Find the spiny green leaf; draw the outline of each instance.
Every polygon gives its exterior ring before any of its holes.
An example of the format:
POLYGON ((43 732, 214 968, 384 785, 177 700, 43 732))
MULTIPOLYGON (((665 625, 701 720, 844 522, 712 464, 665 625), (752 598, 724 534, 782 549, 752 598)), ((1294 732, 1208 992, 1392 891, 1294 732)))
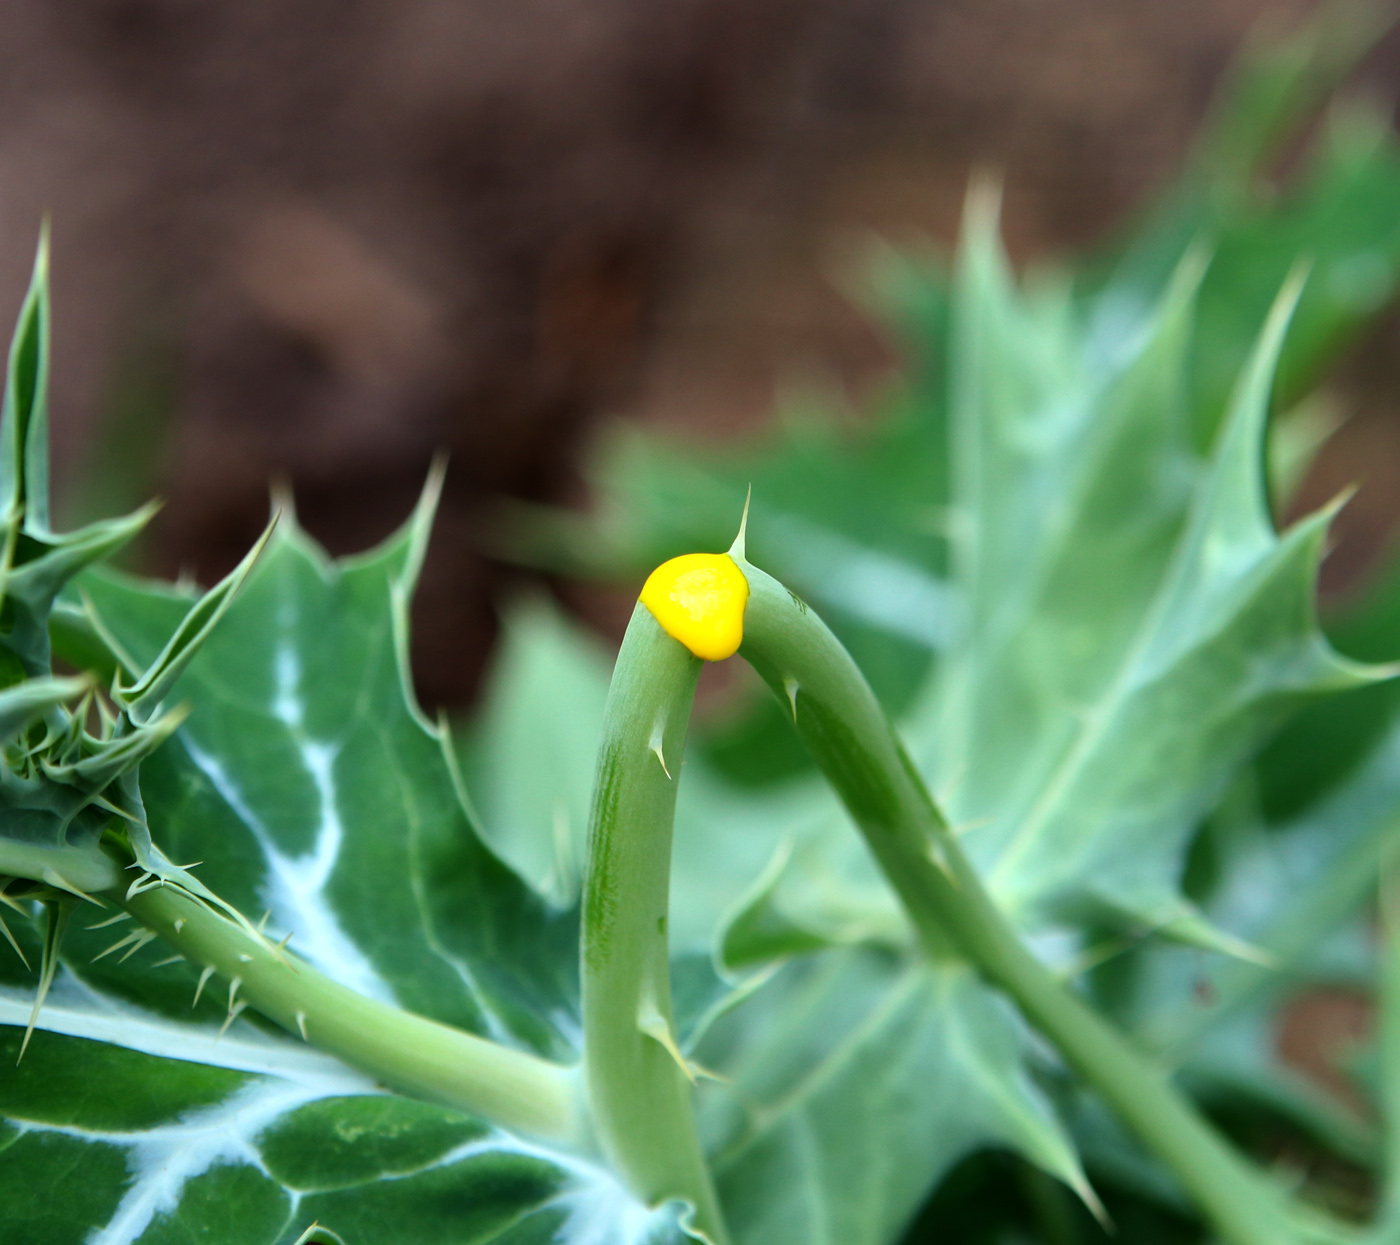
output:
MULTIPOLYGON (((290 520, 283 520, 224 620, 172 691, 191 711, 176 740, 144 764, 141 790, 154 839, 172 859, 205 861, 197 876, 247 914, 272 909, 272 926, 291 933, 300 955, 343 981, 431 1016, 484 1033, 512 1032, 547 1051, 568 1052, 568 1042, 545 1016, 566 1017, 576 1008, 571 915, 551 916, 480 841, 462 804, 438 731, 423 721, 400 668, 407 621, 394 596, 416 549, 411 526, 367 556, 332 564, 290 520)), ((189 605, 179 595, 118 576, 93 576, 83 586, 105 629, 137 663, 151 663, 189 605)))
MULTIPOLYGON (((538 900, 481 841, 461 801, 443 737, 423 720, 406 681, 406 607, 427 529, 423 510, 403 531, 366 556, 333 563, 291 522, 282 523, 217 629, 167 694, 192 711, 173 739, 141 765, 139 798, 157 844, 182 861, 202 861, 196 876, 251 915, 266 910, 269 938, 291 932, 293 949, 345 982, 444 1020, 568 1057, 576 1031, 576 916, 538 900)), ((56 1043, 71 1074, 32 1085, 32 1101, 5 1114, 37 1122, 71 1114, 84 1099, 74 1084, 93 1041, 147 1052, 125 1081, 108 1077, 109 1119, 55 1128, 31 1125, 12 1167, 44 1191, 49 1161, 86 1162, 100 1188, 61 1212, 45 1212, 26 1193, 0 1205, 0 1226, 26 1225, 35 1214, 58 1213, 53 1231, 78 1239, 100 1230, 105 1245, 238 1230, 246 1240, 286 1245, 316 1222, 354 1245, 395 1245, 409 1234, 415 1240, 679 1245, 676 1207, 646 1213, 605 1173, 578 1160, 529 1147, 458 1114, 390 1097, 292 1037, 266 1032, 246 1012, 228 1022, 228 987, 135 942, 119 927, 73 930, 34 1041, 56 1043), (209 1097, 155 1126, 127 1105, 145 1083, 177 1085, 192 1066, 211 1073, 209 1097)), ((198 600, 188 592, 94 571, 80 585, 99 632, 130 669, 148 668, 198 600)), ((0 1023, 20 1022, 33 988, 16 973, 0 991, 0 1023)))
POLYGON ((1186 842, 1235 769, 1305 696, 1362 685, 1382 676, 1335 656, 1315 624, 1312 599, 1328 514, 1316 515, 1275 536, 1262 473, 1263 437, 1274 367, 1297 288, 1281 296, 1240 385, 1216 450, 1207 461, 1195 457, 1181 400, 1194 277, 1190 260, 1158 312, 1110 359, 1096 358, 1063 302, 1037 303, 1016 293, 1005 271, 988 218, 973 217, 958 305, 961 339, 954 388, 954 493, 962 535, 955 547, 952 579, 967 612, 918 730, 948 806, 1002 896, 1030 921, 1106 912, 1156 928, 1190 916, 1175 887, 1186 842))
MULTIPOLYGON (((7 747, 0 769, 0 868, 62 893, 86 897, 88 891, 112 886, 117 866, 99 844, 116 818, 129 820, 143 861, 178 882, 181 871, 166 866, 142 838, 145 828, 134 768, 174 728, 175 717, 141 730, 100 703, 98 734, 86 730, 91 696, 70 711, 63 703, 66 686, 52 679, 49 621, 58 595, 77 573, 131 539, 155 511, 151 506, 125 518, 96 523, 71 534, 55 534, 49 527, 47 398, 49 351, 47 230, 40 241, 34 274, 13 339, 0 419, 0 530, 0 682, 9 712, 20 716, 9 736, 39 716, 43 721, 7 747)), ((53 957, 46 952, 45 969, 51 971, 53 957)))

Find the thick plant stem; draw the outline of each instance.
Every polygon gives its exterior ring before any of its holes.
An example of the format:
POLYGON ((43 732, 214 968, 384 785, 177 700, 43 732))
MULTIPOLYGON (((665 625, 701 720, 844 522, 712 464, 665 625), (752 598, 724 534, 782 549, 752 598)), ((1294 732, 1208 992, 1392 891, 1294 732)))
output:
POLYGON ((695 1207, 692 1226, 718 1245, 727 1239, 695 1126, 688 1075, 672 1034, 667 925, 675 798, 700 660, 663 630, 647 607, 639 602, 628 626, 610 688, 591 819, 583 914, 582 983, 587 1087, 598 1139, 613 1165, 648 1205, 679 1198, 695 1207))
POLYGON ((792 713, 797 731, 851 813, 925 943, 940 955, 950 944, 1017 1003, 1030 1022, 1055 1045, 1072 1068, 1099 1093, 1142 1143, 1170 1168, 1221 1236, 1232 1245, 1295 1245, 1299 1242, 1341 1239, 1339 1229, 1291 1201, 1229 1145, 1170 1082, 1166 1074, 1063 985, 1027 948, 992 900, 926 790, 864 678, 838 640, 807 606, 772 577, 737 558, 750 587, 741 651, 792 713))
POLYGON ((214 970, 230 982, 229 1010, 249 1005, 296 1036, 391 1087, 416 1097, 469 1112, 514 1132, 581 1151, 588 1144, 577 1071, 480 1038, 365 997, 327 977, 290 954, 172 886, 155 885, 126 898, 124 891, 111 891, 104 897, 118 903, 192 962, 214 970))

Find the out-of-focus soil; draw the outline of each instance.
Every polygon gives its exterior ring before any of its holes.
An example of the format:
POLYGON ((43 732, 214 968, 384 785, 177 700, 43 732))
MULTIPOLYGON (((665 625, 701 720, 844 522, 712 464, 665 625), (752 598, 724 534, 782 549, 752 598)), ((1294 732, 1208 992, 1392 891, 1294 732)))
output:
POLYGON ((753 426, 766 412, 778 377, 811 366, 859 391, 891 365, 880 340, 838 294, 830 274, 852 239, 870 231, 952 237, 969 168, 989 162, 1005 169, 1011 249, 1021 257, 1086 243, 1123 218, 1178 168, 1223 67, 1258 20, 1284 22, 1307 5, 1286 0, 1182 0, 1147 6, 1112 0, 672 0, 334 0, 192 4, 185 0, 8 1, 0 18, 0 275, 16 306, 41 213, 52 212, 57 341, 53 415, 61 481, 71 514, 159 489, 170 501, 143 553, 152 569, 214 577, 244 550, 265 517, 270 476, 293 483, 303 523, 338 552, 381 538, 407 511, 436 449, 452 452, 448 487, 416 615, 415 662, 426 701, 462 704, 471 696, 494 631, 493 598, 507 573, 476 551, 476 528, 488 497, 577 498, 579 449, 600 419, 619 412, 721 436, 753 426))

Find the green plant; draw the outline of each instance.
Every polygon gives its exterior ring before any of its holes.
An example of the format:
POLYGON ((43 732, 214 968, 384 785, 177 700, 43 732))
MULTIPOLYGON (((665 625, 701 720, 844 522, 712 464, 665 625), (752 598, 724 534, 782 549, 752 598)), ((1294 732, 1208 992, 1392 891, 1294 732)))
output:
POLYGON ((0 429, 0 892, 16 954, 0 962, 0 1227, 6 1241, 893 1243, 954 1168, 913 1232, 1061 1244, 1103 1238, 1097 1217, 1136 1240, 1199 1240, 1202 1225, 1233 1245, 1301 1245, 1400 1236, 1396 1164, 1399 982, 1388 903, 1371 939, 1368 898, 1390 877, 1400 815, 1400 590, 1383 578, 1334 626, 1338 657, 1312 616, 1329 510, 1275 533, 1262 469, 1270 396, 1301 397, 1330 352, 1394 290, 1400 164, 1389 138, 1335 122, 1331 161, 1308 190, 1261 208, 1243 174, 1366 42, 1334 12, 1281 49, 1258 54, 1184 188, 1116 260, 1022 287, 996 241, 994 201, 974 195, 963 251, 953 274, 890 259, 883 269, 919 357, 895 413, 853 446, 833 427, 796 427, 759 459, 684 463, 665 448, 635 445, 601 524, 535 513, 514 536, 517 553, 615 575, 727 542, 751 473, 754 511, 729 553, 661 567, 638 605, 611 680, 604 659, 545 606, 526 602, 515 613, 486 708, 462 745, 424 718, 407 679, 407 610, 427 537, 438 477, 416 513, 383 547, 333 562, 283 513, 248 561, 206 594, 95 569, 150 513, 58 535, 48 522, 46 259, 19 318, 0 429), (1354 1091, 1366 1110, 1308 1087, 1259 1036, 1287 994, 1322 981, 1374 988, 1382 1014, 1374 1049, 1358 1053, 1354 1091), (739 628, 697 643, 683 619, 743 621, 740 650, 774 693, 687 746, 697 653, 720 657, 739 628), (1347 1182, 1269 1167, 1271 1135, 1370 1175, 1363 1206, 1342 1202, 1347 1182), (962 1197, 1007 1153, 1022 1196, 962 1197), (1288 275, 1299 248, 1316 253, 1308 281, 1288 275), (1384 270, 1357 295, 1358 254, 1384 270), (782 572, 832 623, 754 563, 782 572))

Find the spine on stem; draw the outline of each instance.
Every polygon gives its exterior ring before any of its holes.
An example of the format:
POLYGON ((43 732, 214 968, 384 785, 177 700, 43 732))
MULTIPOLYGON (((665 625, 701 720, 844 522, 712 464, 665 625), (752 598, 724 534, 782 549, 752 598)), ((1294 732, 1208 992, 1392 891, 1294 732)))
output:
POLYGON ((597 1137, 614 1166, 648 1205, 678 1198, 694 1207, 691 1228, 718 1245, 728 1240, 694 1122, 690 1071, 673 1035, 667 930, 674 809, 691 708, 702 658, 720 659, 737 649, 747 587, 733 562, 721 555, 690 555, 661 566, 648 580, 627 629, 610 688, 591 819, 583 914, 582 981, 587 1086, 597 1137))

